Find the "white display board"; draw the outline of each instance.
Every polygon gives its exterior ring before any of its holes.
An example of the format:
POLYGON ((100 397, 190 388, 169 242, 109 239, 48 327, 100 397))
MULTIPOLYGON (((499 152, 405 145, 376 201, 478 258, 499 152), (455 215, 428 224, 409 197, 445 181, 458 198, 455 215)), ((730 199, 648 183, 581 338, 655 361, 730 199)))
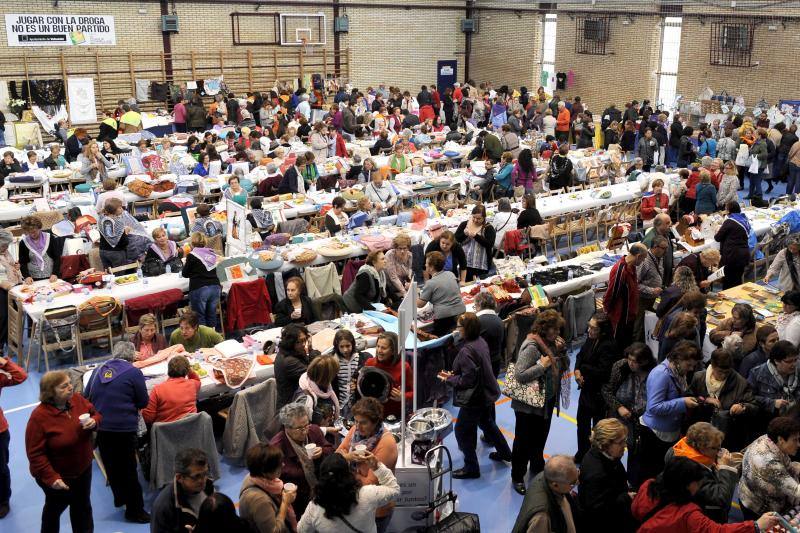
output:
POLYGON ((75 15, 48 13, 36 14, 5 14, 5 22, 8 46, 20 47, 43 46, 111 46, 116 45, 116 41, 114 17, 109 15, 75 15))

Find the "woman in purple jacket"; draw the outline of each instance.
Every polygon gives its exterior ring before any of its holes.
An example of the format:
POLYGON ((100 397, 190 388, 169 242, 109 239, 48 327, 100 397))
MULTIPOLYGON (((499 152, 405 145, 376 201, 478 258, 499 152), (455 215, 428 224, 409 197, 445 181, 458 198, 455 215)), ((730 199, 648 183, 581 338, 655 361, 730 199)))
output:
POLYGON ((453 372, 439 372, 439 379, 454 387, 454 405, 460 407, 455 433, 459 448, 464 455, 464 467, 453 472, 453 477, 459 479, 480 477, 480 470, 476 453, 477 437, 477 427, 480 427, 489 442, 495 446, 496 451, 489 454, 490 459, 500 461, 511 461, 511 449, 496 424, 494 403, 500 396, 499 387, 492 371, 489 348, 486 342, 480 335, 481 326, 477 314, 468 312, 461 315, 458 320, 457 331, 464 340, 453 364, 453 372))

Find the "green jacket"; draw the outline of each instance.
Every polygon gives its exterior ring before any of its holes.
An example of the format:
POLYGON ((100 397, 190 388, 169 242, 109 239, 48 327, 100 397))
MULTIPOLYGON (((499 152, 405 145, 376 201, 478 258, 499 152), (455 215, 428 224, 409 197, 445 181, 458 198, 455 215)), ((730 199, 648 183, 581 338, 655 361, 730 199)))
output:
POLYGON ((187 352, 192 353, 201 348, 213 348, 216 344, 220 343, 225 339, 218 332, 206 326, 200 325, 194 336, 190 339, 186 340, 179 329, 175 329, 170 336, 170 345, 182 344, 187 352))

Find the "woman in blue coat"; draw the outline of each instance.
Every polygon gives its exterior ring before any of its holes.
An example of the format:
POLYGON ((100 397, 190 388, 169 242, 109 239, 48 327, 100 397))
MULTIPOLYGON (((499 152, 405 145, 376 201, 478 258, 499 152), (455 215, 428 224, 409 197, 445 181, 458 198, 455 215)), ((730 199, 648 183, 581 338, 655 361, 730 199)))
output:
POLYGON ((717 190, 711 181, 710 174, 707 170, 700 171, 700 182, 696 186, 696 195, 695 214, 710 214, 717 211, 717 190))

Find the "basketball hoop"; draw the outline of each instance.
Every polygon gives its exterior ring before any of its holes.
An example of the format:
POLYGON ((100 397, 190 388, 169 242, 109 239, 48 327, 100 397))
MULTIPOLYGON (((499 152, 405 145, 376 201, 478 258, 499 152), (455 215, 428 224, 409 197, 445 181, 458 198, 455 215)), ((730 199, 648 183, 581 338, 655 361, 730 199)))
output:
POLYGON ((308 44, 308 40, 305 36, 300 38, 301 45, 304 55, 308 56, 312 55, 314 51, 312 46, 308 44))

